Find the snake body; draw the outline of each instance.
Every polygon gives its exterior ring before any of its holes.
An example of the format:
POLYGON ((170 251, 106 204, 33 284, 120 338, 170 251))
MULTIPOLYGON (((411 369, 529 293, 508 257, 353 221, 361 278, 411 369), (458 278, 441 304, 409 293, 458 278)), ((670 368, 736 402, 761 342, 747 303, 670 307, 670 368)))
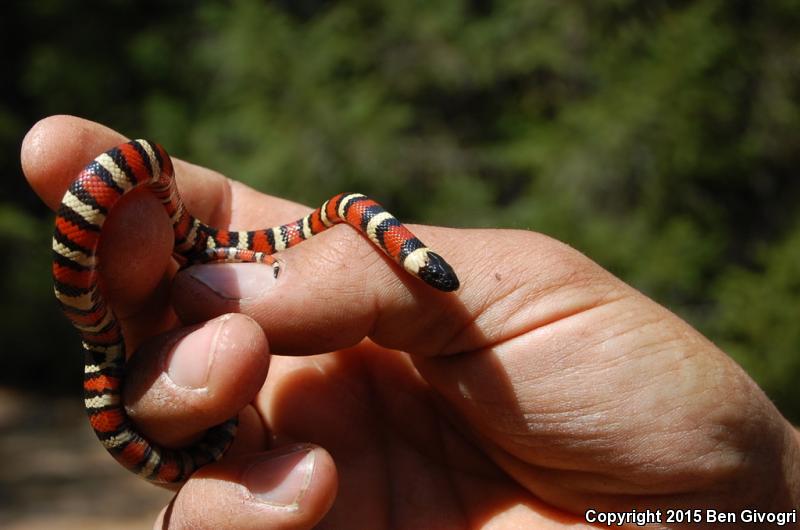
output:
POLYGON ((127 415, 121 398, 126 358, 124 338, 118 319, 107 303, 97 283, 97 249, 102 227, 108 213, 123 195, 136 187, 145 186, 161 201, 172 222, 174 234, 173 256, 181 266, 212 262, 257 262, 278 267, 272 254, 298 244, 337 223, 349 224, 364 234, 380 249, 408 272, 439 290, 452 291, 460 287, 456 275, 443 258, 431 251, 393 216, 363 194, 345 193, 334 196, 308 215, 292 223, 257 231, 236 231, 213 228, 204 224, 187 211, 178 193, 171 159, 160 145, 144 140, 135 140, 110 149, 89 163, 71 183, 57 212, 53 241, 53 274, 55 295, 63 311, 81 335, 85 359, 84 391, 85 405, 91 425, 104 447, 126 468, 148 480, 158 483, 181 483, 198 468, 220 458, 234 440, 238 419, 233 418, 208 430, 200 441, 188 447, 177 449, 161 447, 142 436, 127 415))

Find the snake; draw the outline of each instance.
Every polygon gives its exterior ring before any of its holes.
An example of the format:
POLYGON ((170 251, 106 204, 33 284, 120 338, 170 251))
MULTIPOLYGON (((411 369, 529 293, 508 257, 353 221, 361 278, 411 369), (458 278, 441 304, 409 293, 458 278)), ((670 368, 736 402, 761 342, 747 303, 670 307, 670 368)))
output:
POLYGON ((122 396, 126 362, 125 340, 120 323, 98 284, 98 247, 104 222, 111 210, 123 195, 143 185, 161 202, 170 220, 174 234, 172 254, 180 267, 223 262, 261 263, 272 267, 277 278, 281 262, 273 254, 296 245, 337 224, 343 223, 353 227, 408 273, 437 290, 451 293, 459 288, 459 280, 452 268, 440 255, 430 250, 407 228, 375 201, 360 193, 343 193, 336 195, 299 220, 272 228, 250 231, 239 231, 210 227, 189 213, 178 192, 172 160, 163 147, 154 142, 138 139, 119 145, 99 155, 72 180, 57 210, 52 244, 53 256, 52 270, 55 296, 61 309, 80 335, 84 357, 84 400, 91 427, 106 450, 124 467, 147 480, 159 484, 184 483, 198 468, 220 459, 236 437, 238 419, 234 417, 207 430, 198 441, 182 448, 160 446, 140 433, 126 411, 122 396))

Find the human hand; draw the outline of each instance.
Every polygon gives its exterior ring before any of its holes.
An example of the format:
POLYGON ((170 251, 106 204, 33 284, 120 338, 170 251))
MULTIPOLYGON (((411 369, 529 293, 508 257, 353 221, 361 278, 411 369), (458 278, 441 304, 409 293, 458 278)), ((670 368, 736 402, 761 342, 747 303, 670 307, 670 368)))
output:
MULTIPOLYGON (((140 347, 129 365, 125 402, 141 430, 159 444, 182 445, 212 425, 240 412, 240 434, 226 458, 201 470, 186 483, 155 526, 169 528, 329 528, 560 527, 579 525, 587 508, 614 511, 691 508, 789 510, 800 502, 800 452, 796 433, 743 370, 688 325, 567 246, 534 232, 414 227, 422 239, 451 262, 463 282, 457 294, 438 293, 401 272, 352 229, 333 229, 281 254, 282 270, 276 281, 270 268, 254 264, 195 266, 177 274, 171 260, 172 230, 160 204, 143 189, 125 196, 106 221, 100 251, 102 286, 122 322, 130 351, 140 347)), ((125 138, 96 124, 68 117, 55 117, 36 124, 22 145, 23 168, 33 187, 51 208, 56 208, 69 182, 90 159, 125 138)), ((274 225, 305 215, 307 208, 259 193, 208 170, 176 160, 179 187, 190 212, 214 226, 250 229, 274 225)))

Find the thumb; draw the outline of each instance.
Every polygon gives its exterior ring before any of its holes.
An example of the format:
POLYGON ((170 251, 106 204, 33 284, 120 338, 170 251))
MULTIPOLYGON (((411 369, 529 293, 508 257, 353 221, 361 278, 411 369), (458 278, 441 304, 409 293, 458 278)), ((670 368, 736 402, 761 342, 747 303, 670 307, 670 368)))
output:
POLYGON ((337 477, 335 467, 330 455, 321 448, 309 445, 294 445, 259 454, 251 454, 215 463, 204 467, 192 476, 169 505, 159 515, 154 525, 155 530, 181 529, 185 528, 290 529, 294 530, 314 527, 331 507, 337 491, 337 477))

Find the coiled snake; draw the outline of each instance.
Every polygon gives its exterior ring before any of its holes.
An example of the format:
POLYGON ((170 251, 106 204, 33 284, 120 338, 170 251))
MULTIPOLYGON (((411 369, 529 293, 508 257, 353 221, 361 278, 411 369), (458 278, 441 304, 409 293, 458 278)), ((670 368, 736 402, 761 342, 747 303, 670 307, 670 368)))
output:
POLYGON ((297 244, 337 223, 349 224, 364 234, 378 247, 411 274, 440 291, 453 291, 459 287, 459 281, 452 269, 440 256, 430 250, 394 217, 374 201, 361 194, 345 193, 334 196, 308 215, 292 223, 257 231, 232 231, 209 227, 188 213, 178 193, 171 160, 162 146, 143 140, 135 140, 108 150, 86 166, 70 185, 57 212, 53 240, 53 274, 55 294, 63 311, 81 335, 85 357, 84 393, 86 410, 92 427, 103 445, 124 467, 151 481, 159 483, 181 483, 198 468, 221 457, 230 445, 236 433, 237 419, 233 418, 208 430, 199 442, 183 449, 169 449, 150 442, 141 435, 126 414, 121 398, 126 356, 124 339, 120 325, 97 285, 97 248, 105 218, 116 202, 127 192, 144 184, 162 203, 171 220, 174 233, 173 256, 182 267, 207 262, 258 262, 278 268, 273 254, 297 244))

